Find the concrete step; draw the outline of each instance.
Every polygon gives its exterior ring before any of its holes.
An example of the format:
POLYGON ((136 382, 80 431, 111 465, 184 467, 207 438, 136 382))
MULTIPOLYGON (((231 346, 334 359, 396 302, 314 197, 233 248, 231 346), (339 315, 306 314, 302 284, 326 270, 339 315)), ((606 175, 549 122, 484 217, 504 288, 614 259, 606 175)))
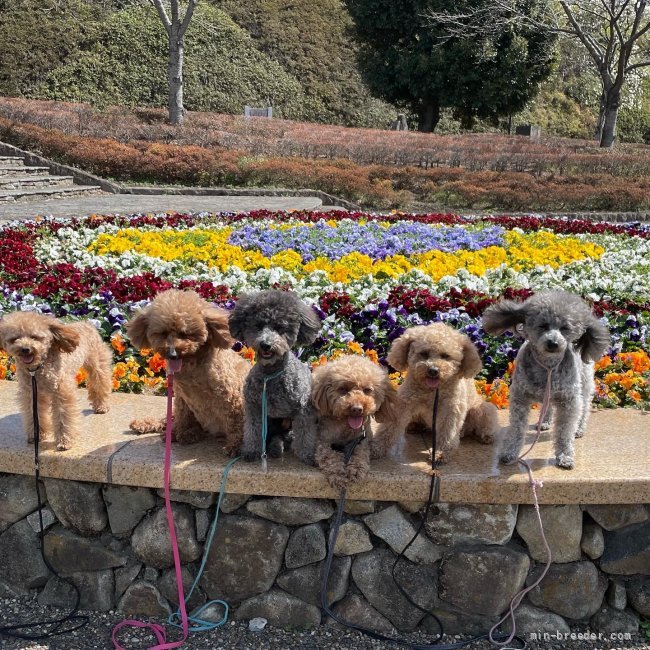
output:
POLYGON ((45 175, 49 173, 49 168, 44 166, 25 166, 9 165, 0 161, 0 177, 13 174, 28 175, 34 174, 37 175, 45 175))
POLYGON ((20 167, 24 166, 24 162, 23 158, 14 156, 0 156, 0 166, 20 167))
POLYGON ((0 194, 6 190, 35 188, 48 187, 54 187, 69 186, 73 184, 73 176, 39 175, 34 174, 20 175, 15 175, 10 175, 0 176, 0 194))
POLYGON ((35 201, 83 196, 102 193, 101 187, 97 186, 75 185, 47 188, 17 189, 4 191, 0 191, 0 203, 6 203, 35 201))

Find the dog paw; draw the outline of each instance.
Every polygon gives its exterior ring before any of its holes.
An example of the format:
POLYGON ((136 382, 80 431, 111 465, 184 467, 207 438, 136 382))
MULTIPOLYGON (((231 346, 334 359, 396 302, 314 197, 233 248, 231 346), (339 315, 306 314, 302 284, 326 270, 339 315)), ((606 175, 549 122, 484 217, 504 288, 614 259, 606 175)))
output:
POLYGON ((93 411, 97 414, 104 414, 109 412, 110 408, 108 405, 99 405, 94 407, 93 411))
POLYGON ((477 435, 477 439, 480 443, 485 444, 493 444, 495 440, 495 438, 494 434, 490 433, 485 433, 483 434, 479 434, 477 435))
POLYGON ((556 456, 556 460, 557 466, 566 469, 573 469, 575 464, 575 459, 573 455, 567 454, 560 454, 556 456))
POLYGON ((574 437, 577 439, 582 438, 584 435, 584 430, 577 430, 574 437))
POLYGON ((542 431, 546 431, 550 430, 551 426, 551 422, 549 421, 543 421, 540 426, 540 430, 542 431))
POLYGON ((339 491, 347 487, 347 478, 345 474, 340 474, 328 474, 326 477, 328 482, 331 487, 339 491))
POLYGON ((71 445, 70 444, 62 443, 58 443, 56 447, 58 451, 66 451, 70 449, 71 447, 71 445))
POLYGON ((509 465, 514 463, 517 459, 517 453, 508 452, 504 453, 499 456, 499 460, 502 464, 509 465))
POLYGON ((347 482, 352 483, 362 481, 365 479, 368 473, 368 468, 364 467, 348 467, 347 472, 347 482))

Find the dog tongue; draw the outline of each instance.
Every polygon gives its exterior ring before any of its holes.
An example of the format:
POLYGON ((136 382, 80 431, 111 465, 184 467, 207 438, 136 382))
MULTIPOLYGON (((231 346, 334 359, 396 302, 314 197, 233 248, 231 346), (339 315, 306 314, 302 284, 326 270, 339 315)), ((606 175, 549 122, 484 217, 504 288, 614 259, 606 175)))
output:
POLYGON ((167 359, 167 370, 168 374, 172 374, 180 372, 182 365, 182 359, 167 359))
POLYGON ((427 379, 426 377, 426 383, 428 387, 433 388, 437 388, 439 384, 440 380, 439 378, 432 378, 428 377, 427 379))
POLYGON ((359 429, 363 424, 364 419, 361 415, 357 417, 349 417, 348 420, 348 425, 353 429, 359 429))
POLYGON ((26 355, 21 355, 21 360, 22 360, 24 364, 28 365, 32 363, 34 359, 34 355, 33 354, 30 354, 26 355))

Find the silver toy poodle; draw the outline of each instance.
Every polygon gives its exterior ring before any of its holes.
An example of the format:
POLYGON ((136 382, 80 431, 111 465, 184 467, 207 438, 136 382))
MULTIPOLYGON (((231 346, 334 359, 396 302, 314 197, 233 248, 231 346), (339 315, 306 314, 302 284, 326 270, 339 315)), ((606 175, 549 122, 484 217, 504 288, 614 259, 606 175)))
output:
POLYGON ((387 357, 388 363, 397 370, 408 373, 398 390, 399 404, 397 421, 381 423, 371 444, 371 457, 376 458, 383 457, 388 451, 407 431, 424 427, 430 430, 432 426, 434 397, 437 389, 440 395, 436 424, 438 450, 436 460, 444 463, 459 445, 462 437, 473 437, 483 444, 491 444, 499 427, 496 407, 482 398, 477 392, 474 381, 482 366, 478 351, 468 336, 443 323, 409 328, 392 344, 387 357))
POLYGON ((311 369, 293 354, 292 349, 313 343, 321 326, 318 315, 294 293, 277 290, 267 290, 260 292, 241 296, 230 316, 229 325, 232 336, 252 347, 256 354, 256 364, 248 375, 244 387, 245 412, 243 441, 241 453, 245 460, 251 461, 261 457, 263 453, 262 424, 263 407, 267 415, 267 455, 278 458, 283 453, 286 429, 291 426, 293 438, 291 445, 294 452, 303 462, 313 465, 316 441, 316 414, 311 402, 311 369))
MULTIPOLYGON (((609 330, 593 315, 589 306, 579 296, 563 291, 555 290, 541 292, 532 296, 522 303, 504 300, 488 308, 483 315, 483 328, 490 334, 500 334, 507 330, 523 334, 525 341, 517 354, 510 392, 510 425, 500 453, 500 461, 506 464, 514 462, 519 456, 532 403, 543 401, 549 370, 551 384, 549 405, 554 413, 555 433, 555 454, 558 467, 573 469, 575 462, 574 438, 582 437, 585 431, 594 389, 594 361, 600 359, 610 343, 609 330)), ((542 428, 550 428, 550 408, 542 428)))

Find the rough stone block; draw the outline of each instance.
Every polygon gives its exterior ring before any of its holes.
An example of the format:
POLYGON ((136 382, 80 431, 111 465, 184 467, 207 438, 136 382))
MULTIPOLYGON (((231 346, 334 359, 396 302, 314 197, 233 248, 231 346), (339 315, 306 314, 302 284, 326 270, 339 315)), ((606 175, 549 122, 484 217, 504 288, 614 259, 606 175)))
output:
POLYGON ((250 495, 244 494, 237 494, 234 493, 230 494, 225 494, 221 502, 220 509, 223 513, 229 514, 235 511, 241 507, 250 499, 250 495))
POLYGON ((338 556, 353 555, 370 551, 374 548, 373 547, 369 534, 363 523, 353 520, 349 520, 342 523, 339 529, 338 536, 336 541, 334 553, 338 556))
POLYGON ((350 515, 361 515, 373 513, 375 510, 375 501, 359 500, 354 500, 346 499, 344 503, 344 513, 350 515))
POLYGON ((296 568, 315 563, 325 558, 326 554, 326 549, 325 536, 321 525, 317 524, 311 524, 297 529, 292 533, 286 548, 285 555, 285 564, 288 569, 296 568))
MULTIPOLYGON (((320 592, 325 562, 320 562, 288 571, 277 577, 277 585, 285 591, 310 604, 321 607, 320 592)), ((328 582, 327 596, 329 605, 342 599, 348 591, 350 570, 352 562, 351 557, 334 557, 328 582)))
MULTIPOLYGON (((582 521, 583 515, 579 505, 562 505, 560 506, 540 506, 540 515, 544 530, 544 535, 548 543, 554 563, 562 563, 578 561, 581 557, 582 521)), ((521 505, 519 509, 516 530, 525 542, 529 553, 534 560, 544 563, 547 559, 547 554, 542 536, 540 532, 538 518, 534 506, 521 505)))
POLYGON ((283 627, 302 628, 310 628, 318 626, 321 621, 321 614, 319 608, 304 602, 295 597, 280 590, 272 589, 272 590, 244 601, 238 608, 233 617, 237 620, 249 620, 256 617, 263 617, 272 625, 283 627))
MULTIPOLYGON (((397 554, 401 553, 408 544, 413 540, 416 529, 397 506, 393 505, 378 512, 364 517, 363 521, 377 537, 384 540, 397 554)), ((420 534, 414 540, 404 554, 411 561, 422 564, 435 564, 442 556, 442 551, 438 548, 424 535, 420 534)))
POLYGON ((608 635, 619 633, 637 634, 639 626, 639 621, 636 615, 629 611, 622 611, 614 608, 604 607, 590 619, 590 627, 593 631, 602 633, 608 635))
POLYGON ((604 538, 602 528, 597 524, 590 522, 583 524, 583 532, 581 542, 581 550, 591 559, 599 559, 604 551, 604 538))
POLYGON ((101 492, 101 485, 98 484, 48 478, 44 480, 48 502, 58 519, 65 527, 70 528, 82 535, 91 536, 99 533, 104 530, 108 522, 107 512, 101 492))
POLYGON ((644 577, 639 577, 630 581, 627 586, 627 597, 630 604, 640 615, 647 619, 650 619, 650 578, 644 577))
POLYGON ((648 512, 646 506, 642 504, 620 504, 616 505, 587 505, 582 508, 603 528, 609 531, 616 530, 631 525, 644 522, 648 520, 648 512))
MULTIPOLYGON (((369 604, 364 598, 357 594, 351 594, 336 604, 332 609, 334 613, 345 621, 386 635, 396 635, 397 631, 390 621, 369 604)), ((344 627, 332 619, 328 619, 328 623, 340 629, 345 629, 344 627)))
POLYGON ((625 585, 618 581, 610 581, 610 583, 606 593, 607 602, 610 607, 621 611, 625 609, 627 605, 627 597, 625 585))
POLYGON ((129 535, 151 508, 155 507, 157 501, 153 491, 148 488, 143 488, 123 486, 104 485, 103 490, 103 497, 106 505, 108 518, 111 531, 115 536, 124 536, 129 535))
MULTIPOLYGON (((37 498, 34 479, 29 476, 6 474, 0 476, 0 532, 4 531, 10 526, 22 519, 35 510, 38 506, 37 498)), ((43 489, 41 498, 45 499, 45 492, 43 489)))
POLYGON ((517 505, 467 504, 450 504, 440 503, 430 510, 425 526, 426 532, 435 544, 439 544, 451 546, 466 543, 505 544, 510 540, 517 520, 517 505))
MULTIPOLYGON (((401 632, 413 632, 424 616, 423 612, 410 603, 398 589, 392 577, 392 570, 396 556, 388 550, 378 549, 356 557, 352 566, 352 575, 356 585, 370 604, 389 620, 401 632)), ((401 560, 398 565, 395 574, 400 583, 414 601, 426 610, 436 606, 437 570, 426 565, 417 565, 407 560, 401 560)))
POLYGON ((495 616, 505 611, 514 596, 523 586, 530 564, 528 556, 522 551, 506 547, 490 546, 452 552, 444 558, 440 568, 440 598, 466 612, 488 616, 495 616))
POLYGON ((296 526, 314 523, 331 517, 334 512, 334 508, 329 501, 318 499, 306 499, 283 497, 256 499, 247 503, 246 507, 248 511, 260 517, 282 524, 296 526))
POLYGON ((28 594, 30 589, 44 586, 51 574, 41 557, 39 536, 24 519, 4 531, 0 536, 0 579, 12 590, 23 595, 28 594))
MULTIPOLYGON (((134 552, 146 565, 162 569, 173 566, 173 557, 166 512, 164 508, 155 511, 142 520, 134 530, 131 541, 134 552)), ((192 562, 201 556, 202 549, 196 538, 194 526, 194 517, 191 509, 188 505, 173 503, 172 510, 180 557, 183 563, 192 562)))
POLYGON ((76 586, 79 590, 80 594, 80 598, 79 605, 80 609, 85 609, 99 611, 109 611, 113 609, 114 603, 115 584, 113 570, 107 570, 88 572, 81 572, 72 574, 68 577, 76 586))
POLYGON ((640 524, 633 525, 614 531, 605 533, 605 550, 600 559, 600 568, 608 574, 629 575, 639 574, 650 575, 650 521, 640 524))
POLYGON ((208 556, 200 583, 209 599, 222 599, 230 603, 239 602, 270 589, 279 573, 289 537, 289 531, 286 527, 268 521, 235 515, 225 515, 221 521, 208 556))
MULTIPOLYGON (((600 608, 607 585, 607 581, 592 562, 586 561, 563 564, 553 564, 540 584, 530 591, 528 595, 530 602, 534 605, 546 608, 557 614, 570 619, 581 619, 592 616, 600 608)), ((527 580, 528 585, 534 583, 542 573, 544 567, 538 565, 531 572, 527 580)))
POLYGON ((143 580, 139 580, 131 585, 126 591, 118 603, 117 611, 134 616, 152 617, 165 619, 172 613, 172 609, 159 591, 154 585, 143 580))
MULTIPOLYGON (((214 504, 217 498, 217 493, 191 490, 170 490, 170 500, 176 502, 189 504, 196 508, 209 508, 214 504)), ((158 489, 157 494, 159 497, 164 498, 164 489, 158 489)))

